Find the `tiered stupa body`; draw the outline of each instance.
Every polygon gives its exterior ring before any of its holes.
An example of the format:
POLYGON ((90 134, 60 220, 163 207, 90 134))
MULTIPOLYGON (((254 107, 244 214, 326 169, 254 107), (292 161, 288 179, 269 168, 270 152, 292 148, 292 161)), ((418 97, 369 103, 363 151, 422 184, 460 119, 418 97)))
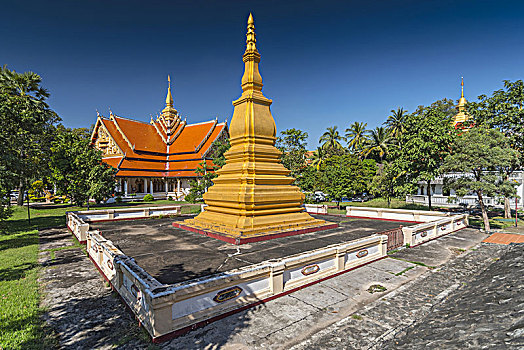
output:
POLYGON ((273 233, 322 226, 327 223, 323 220, 315 219, 305 212, 302 206, 304 195, 297 186, 291 185, 295 178, 288 176, 291 172, 280 163, 281 152, 274 146, 276 137, 276 126, 270 111, 271 100, 262 95, 262 79, 258 67, 261 57, 256 48, 256 43, 253 18, 251 13, 248 20, 247 45, 243 58, 245 69, 241 84, 243 92, 240 98, 233 102, 234 110, 230 128, 230 137, 231 149, 225 154, 226 162, 223 168, 217 171, 218 177, 213 180, 214 184, 203 197, 207 206, 203 212, 193 219, 186 220, 185 224, 190 227, 216 231, 238 237, 264 233, 273 233))

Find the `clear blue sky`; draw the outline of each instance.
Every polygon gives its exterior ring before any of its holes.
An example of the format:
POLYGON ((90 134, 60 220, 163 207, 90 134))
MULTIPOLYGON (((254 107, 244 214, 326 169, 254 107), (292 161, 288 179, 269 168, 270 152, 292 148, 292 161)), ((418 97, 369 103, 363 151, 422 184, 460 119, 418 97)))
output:
POLYGON ((272 111, 279 131, 294 127, 309 132, 309 148, 314 150, 322 133, 328 126, 337 125, 342 131, 355 121, 366 121, 369 127, 378 126, 399 106, 412 111, 419 105, 427 105, 440 98, 460 98, 460 77, 464 75, 466 99, 471 100, 502 87, 502 80, 524 79, 524 2, 499 0, 427 1, 271 1, 156 1, 55 1, 3 1, 0 17, 0 63, 18 71, 32 70, 43 76, 43 85, 51 92, 50 104, 68 127, 89 127, 96 119, 96 108, 107 117, 109 108, 118 115, 146 121, 164 107, 167 73, 172 76, 175 106, 190 123, 213 119, 230 120, 233 110, 231 101, 239 97, 247 16, 251 10, 254 15, 259 50, 262 56, 260 69, 264 80, 264 94, 273 100, 272 111))

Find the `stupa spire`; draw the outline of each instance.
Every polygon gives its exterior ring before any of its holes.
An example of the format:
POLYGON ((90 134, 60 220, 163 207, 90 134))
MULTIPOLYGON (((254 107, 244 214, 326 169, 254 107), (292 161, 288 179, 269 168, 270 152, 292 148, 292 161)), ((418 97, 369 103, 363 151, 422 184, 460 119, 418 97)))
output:
POLYGON ((461 98, 464 98, 464 80, 462 76, 461 79, 461 98))
POLYGON ((260 75, 258 66, 261 57, 256 47, 256 37, 253 15, 250 13, 247 26, 246 43, 246 49, 243 57, 243 61, 245 64, 245 70, 242 79, 242 87, 243 91, 261 91, 263 84, 261 75, 260 75))
POLYGON ((171 91, 171 82, 169 74, 168 77, 168 90, 166 98, 166 107, 173 107, 173 99, 171 91))

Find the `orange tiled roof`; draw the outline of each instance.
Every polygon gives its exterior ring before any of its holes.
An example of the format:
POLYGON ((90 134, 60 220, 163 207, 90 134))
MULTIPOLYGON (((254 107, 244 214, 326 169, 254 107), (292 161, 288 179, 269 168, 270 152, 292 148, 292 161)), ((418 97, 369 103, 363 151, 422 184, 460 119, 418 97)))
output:
POLYGON ((118 177, 194 177, 199 176, 195 171, 204 158, 208 171, 212 171, 213 165, 207 154, 213 142, 225 132, 227 133, 227 123, 219 123, 215 120, 202 123, 185 125, 185 121, 178 120, 176 124, 166 124, 165 120, 158 119, 150 124, 112 115, 109 119, 99 116, 93 134, 92 142, 95 144, 99 126, 103 125, 113 140, 123 152, 124 156, 110 156, 102 158, 104 162, 116 168, 118 177))

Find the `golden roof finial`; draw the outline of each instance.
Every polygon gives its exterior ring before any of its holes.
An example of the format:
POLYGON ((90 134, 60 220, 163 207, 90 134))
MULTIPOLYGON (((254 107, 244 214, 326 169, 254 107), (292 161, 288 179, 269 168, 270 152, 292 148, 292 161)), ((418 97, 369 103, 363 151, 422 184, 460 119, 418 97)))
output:
POLYGON ((464 81, 462 76, 461 79, 461 98, 464 98, 464 81))
POLYGON ((171 84, 170 77, 168 74, 168 90, 166 98, 166 106, 169 107, 173 107, 173 99, 171 91, 171 84))
POLYGON ((243 58, 245 65, 244 74, 242 78, 242 87, 243 91, 261 91, 263 85, 261 76, 258 69, 258 65, 261 57, 256 47, 256 36, 253 16, 250 12, 247 25, 246 44, 246 49, 243 58))
POLYGON ((255 30, 254 21, 252 13, 250 13, 248 20, 247 30, 246 39, 246 52, 251 51, 257 51, 256 46, 256 37, 255 30))

